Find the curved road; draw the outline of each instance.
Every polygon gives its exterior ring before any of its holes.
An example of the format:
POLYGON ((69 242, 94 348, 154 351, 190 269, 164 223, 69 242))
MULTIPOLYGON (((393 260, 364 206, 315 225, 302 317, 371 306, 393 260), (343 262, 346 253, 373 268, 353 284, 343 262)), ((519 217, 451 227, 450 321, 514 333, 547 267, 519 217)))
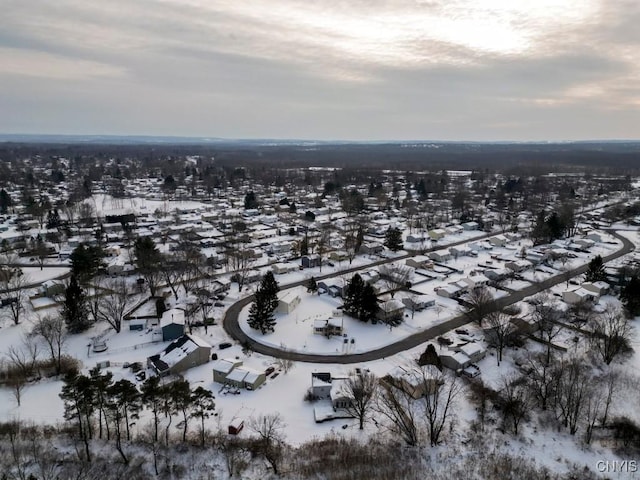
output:
MULTIPOLYGON (((253 296, 248 296, 231 305, 227 311, 223 320, 223 327, 230 336, 241 343, 249 345, 252 350, 269 356, 303 362, 348 364, 371 361, 393 355, 420 345, 453 329, 458 328, 470 322, 467 316, 463 314, 457 316, 391 344, 364 353, 337 355, 309 354, 285 350, 263 344, 251 338, 242 331, 238 323, 238 317, 240 312, 245 306, 253 301, 253 296)), ((531 285, 523 289, 496 300, 496 308, 501 309, 578 275, 585 273, 588 268, 588 264, 531 285)), ((608 232, 623 243, 622 249, 603 257, 603 261, 608 262, 627 254, 634 250, 634 244, 626 238, 613 231, 608 232)), ((364 267, 351 268, 340 272, 339 274, 347 273, 378 265, 410 256, 406 256, 375 262, 364 267)), ((305 284, 305 280, 283 286, 282 290, 305 284)), ((333 273, 316 278, 322 279, 338 275, 338 273, 333 273)))

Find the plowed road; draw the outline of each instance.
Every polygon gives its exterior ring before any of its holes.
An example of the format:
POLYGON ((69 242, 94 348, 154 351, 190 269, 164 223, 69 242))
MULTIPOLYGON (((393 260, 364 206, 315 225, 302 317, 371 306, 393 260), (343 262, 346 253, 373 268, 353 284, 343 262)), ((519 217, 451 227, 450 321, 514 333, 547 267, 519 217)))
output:
MULTIPOLYGON (((328 355, 303 353, 286 350, 263 344, 246 335, 241 329, 238 323, 238 317, 241 310, 247 305, 253 301, 253 296, 248 296, 231 305, 227 311, 223 320, 223 326, 226 332, 233 338, 243 344, 248 344, 252 350, 269 356, 303 362, 316 363, 323 363, 350 364, 371 361, 390 356, 418 346, 452 330, 469 323, 468 317, 462 314, 400 340, 377 349, 355 354, 332 354, 328 355)), ((534 284, 496 300, 496 308, 500 309, 517 302, 571 278, 585 273, 589 265, 585 265, 534 284)), ((624 243, 621 249, 602 258, 605 263, 629 253, 634 250, 634 244, 624 237, 613 231, 608 232, 624 243)), ((327 278, 398 260, 394 258, 376 262, 363 267, 353 268, 323 276, 316 279, 327 278)), ((281 287, 281 290, 303 285, 307 280, 302 280, 281 287)))

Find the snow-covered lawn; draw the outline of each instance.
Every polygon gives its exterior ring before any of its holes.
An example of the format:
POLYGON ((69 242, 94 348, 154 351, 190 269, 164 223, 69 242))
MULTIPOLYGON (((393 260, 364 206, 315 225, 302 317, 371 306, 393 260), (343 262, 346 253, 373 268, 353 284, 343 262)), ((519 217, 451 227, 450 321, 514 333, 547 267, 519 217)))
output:
POLYGON ((284 347, 290 350, 304 353, 325 354, 343 354, 360 353, 378 348, 398 341, 416 332, 430 327, 445 320, 451 316, 432 307, 420 312, 415 312, 414 317, 406 310, 403 323, 397 327, 391 328, 381 323, 366 323, 343 314, 337 308, 342 305, 342 300, 325 294, 319 295, 308 293, 301 287, 295 289, 303 301, 291 314, 274 314, 277 321, 275 332, 263 335, 250 327, 247 322, 250 306, 244 308, 239 317, 239 323, 242 329, 247 335, 261 343, 277 347, 284 347), (343 326, 344 337, 336 336, 329 338, 313 332, 314 322, 330 319, 343 326))

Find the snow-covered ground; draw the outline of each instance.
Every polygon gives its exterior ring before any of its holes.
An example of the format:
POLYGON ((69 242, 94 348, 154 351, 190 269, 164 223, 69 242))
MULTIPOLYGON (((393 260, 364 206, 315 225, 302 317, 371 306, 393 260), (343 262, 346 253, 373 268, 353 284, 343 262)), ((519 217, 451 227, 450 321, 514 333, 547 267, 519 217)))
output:
MULTIPOLYGON (((380 433, 373 423, 368 423, 363 433, 358 430, 355 420, 338 420, 321 424, 314 423, 313 405, 303 400, 313 372, 331 372, 333 376, 346 374, 355 366, 364 366, 381 377, 398 365, 410 365, 425 350, 425 344, 410 350, 362 365, 321 365, 299 362, 287 373, 276 368, 276 378, 269 377, 265 385, 255 391, 242 390, 237 395, 220 393, 220 384, 213 382, 211 365, 207 364, 188 370, 184 376, 195 386, 200 385, 210 389, 216 397, 217 418, 208 419, 209 427, 225 426, 234 418, 248 418, 257 413, 281 412, 287 424, 286 440, 295 445, 329 433, 363 438, 380 433)), ((296 287, 302 302, 291 314, 277 314, 278 323, 274 333, 263 336, 249 328, 246 323, 247 308, 241 313, 240 322, 244 331, 263 343, 309 353, 356 353, 378 348, 436 324, 458 314, 458 304, 453 300, 435 296, 433 288, 443 281, 431 281, 418 284, 415 288, 436 298, 437 306, 412 314, 406 310, 403 325, 392 329, 382 324, 371 325, 335 314, 342 301, 327 295, 312 295, 302 287, 296 287), (339 318, 343 323, 348 342, 338 337, 328 339, 313 333, 313 321, 330 317, 339 318)), ((498 445, 504 450, 536 458, 537 462, 556 471, 566 471, 570 462, 595 469, 595 459, 610 459, 611 452, 601 447, 583 447, 576 438, 549 428, 541 429, 536 421, 523 426, 522 434, 516 439, 492 430, 498 445)), ((126 322, 121 333, 110 332, 105 335, 109 349, 97 355, 88 348, 92 338, 105 332, 106 325, 99 325, 82 334, 68 337, 64 352, 79 358, 85 371, 107 360, 116 380, 123 378, 136 381, 132 373, 121 365, 126 362, 145 362, 147 357, 161 351, 168 342, 155 342, 152 331, 134 332, 127 330, 126 322)), ((31 420, 50 424, 62 422, 63 405, 58 395, 63 382, 55 379, 44 379, 27 387, 22 396, 22 404, 18 407, 9 388, 0 388, 0 418, 31 420)), ((275 359, 251 352, 244 352, 238 344, 224 350, 218 348, 219 344, 230 340, 219 323, 207 329, 197 328, 195 333, 210 343, 220 358, 240 359, 247 367, 262 371, 276 363, 275 359)), ((517 290, 561 272, 587 263, 596 254, 606 255, 620 248, 620 243, 609 237, 611 243, 599 244, 588 254, 580 254, 563 265, 558 261, 551 269, 524 272, 522 278, 505 283, 505 289, 517 290)), ((516 362, 527 350, 541 347, 530 341, 522 350, 507 349, 499 367, 493 349, 479 364, 484 381, 498 388, 502 378, 517 370, 516 362)), ((456 281, 491 260, 496 268, 503 264, 490 257, 513 255, 513 249, 497 247, 489 251, 480 251, 477 257, 459 257, 450 264, 462 272, 451 274, 445 281, 456 281)), ((17 327, 5 318, 0 324, 0 352, 7 352, 11 346, 19 346, 24 335, 31 329, 34 312, 28 311, 27 318, 17 327)), ((296 271, 276 277, 282 285, 349 267, 348 262, 336 262, 334 267, 296 271)), ((625 412, 640 420, 640 415, 635 407, 637 400, 637 390, 628 389, 620 393, 616 408, 619 413, 625 412)), ((64 274, 68 269, 28 267, 24 269, 31 280, 42 281, 64 274)), ((475 415, 473 408, 466 397, 461 397, 457 408, 460 430, 464 431, 475 415)), ((635 352, 622 368, 631 375, 640 369, 640 343, 636 334, 633 341, 635 352)), ((254 289, 254 285, 241 293, 235 285, 225 301, 225 306, 254 289)), ((640 247, 640 236, 636 230, 624 234, 640 247)), ((566 333, 557 342, 572 347, 572 334, 566 333)), ((134 429, 140 430, 146 425, 149 415, 145 412, 134 429)), ((358 257, 352 266, 365 266, 372 258, 358 257)), ((558 284, 551 292, 559 294, 566 289, 566 284, 558 284)), ((221 319, 224 307, 216 307, 214 317, 221 319)), ((480 332, 470 326, 471 333, 482 343, 480 332)), ((531 246, 525 239, 518 248, 531 246)), ((145 201, 146 208, 154 208, 153 203, 145 201)), ((495 295, 507 295, 503 289, 495 295)), ((449 447, 438 447, 436 453, 449 447)), ((610 300, 603 296, 601 303, 610 300)), ((456 442, 456 448, 465 448, 456 442)))

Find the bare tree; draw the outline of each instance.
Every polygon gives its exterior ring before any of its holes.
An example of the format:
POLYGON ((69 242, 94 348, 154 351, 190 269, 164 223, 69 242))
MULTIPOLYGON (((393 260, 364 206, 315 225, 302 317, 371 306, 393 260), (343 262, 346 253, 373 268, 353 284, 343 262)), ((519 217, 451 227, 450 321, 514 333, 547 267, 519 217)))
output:
POLYGON ((532 314, 533 319, 537 325, 539 334, 546 345, 546 364, 550 363, 552 351, 552 343, 554 339, 562 330, 562 326, 558 323, 562 317, 562 312, 553 306, 550 301, 549 296, 545 294, 538 294, 532 300, 533 309, 532 314))
MULTIPOLYGON (((295 367, 295 362, 288 358, 281 357, 276 360, 276 365, 286 374, 295 367)), ((281 342, 280 349, 284 352, 288 352, 288 348, 281 342)))
POLYGON ((603 396, 602 385, 597 383, 591 386, 587 391, 584 406, 585 438, 585 443, 590 444, 592 439, 592 435, 596 425, 597 421, 601 419, 605 403, 603 396))
POLYGON ((556 416, 570 432, 572 435, 576 433, 579 425, 579 421, 582 417, 585 403, 593 379, 588 370, 581 359, 577 358, 568 358, 559 362, 554 376, 555 380, 554 391, 554 405, 556 412, 556 416))
POLYGON ((27 300, 27 287, 29 283, 28 276, 23 274, 19 268, 9 268, 0 272, 0 299, 3 305, 2 311, 4 316, 8 317, 16 325, 20 324, 27 300))
POLYGON ((611 406, 618 393, 620 386, 620 376, 619 371, 610 370, 598 379, 603 387, 605 398, 601 421, 602 426, 607 424, 609 412, 611 406))
POLYGON ((221 432, 216 436, 216 445, 223 456, 229 477, 233 477, 235 475, 241 475, 242 473, 247 467, 250 461, 249 452, 245 442, 238 438, 221 432))
POLYGON ((106 321, 118 333, 121 331, 123 318, 130 304, 130 293, 128 285, 125 278, 118 278, 107 283, 105 287, 108 290, 109 294, 101 297, 100 301, 99 318, 106 321))
POLYGON ((255 262, 255 260, 252 255, 248 250, 243 249, 241 250, 231 250, 226 253, 232 270, 234 273, 232 277, 238 284, 238 288, 239 292, 242 291, 249 273, 255 262))
POLYGON ((24 337, 22 342, 23 346, 22 349, 14 345, 8 347, 6 355, 8 363, 8 380, 7 382, 11 389, 18 406, 21 406, 21 399, 23 390, 25 389, 30 378, 34 376, 36 370, 38 353, 36 344, 27 337, 24 337))
POLYGON ((393 299, 397 290, 411 286, 410 283, 413 273, 413 269, 410 267, 396 263, 380 265, 379 271, 385 286, 393 299))
POLYGON ((621 310, 610 303, 603 313, 594 318, 591 323, 592 328, 591 343, 593 349, 600 354, 603 361, 608 365, 618 356, 624 352, 630 350, 630 346, 631 326, 628 320, 621 310))
POLYGON ((258 437, 257 447, 259 452, 270 465, 273 470, 274 474, 279 475, 279 466, 284 453, 284 430, 286 425, 282 417, 279 413, 272 413, 270 414, 262 414, 256 417, 252 417, 249 423, 249 427, 258 437))
POLYGON ((510 425, 514 434, 518 436, 518 429, 520 424, 526 417, 531 406, 529 392, 525 378, 517 375, 502 378, 502 388, 500 394, 502 404, 503 426, 510 425))
POLYGON ((404 389, 397 387, 388 381, 383 381, 373 409, 385 419, 387 428, 393 433, 398 436, 409 446, 415 446, 419 444, 419 430, 418 426, 419 410, 410 393, 404 389))
POLYGON ((351 400, 345 409, 359 420, 359 427, 362 431, 378 391, 378 379, 374 374, 367 370, 362 370, 359 372, 352 372, 346 380, 341 384, 341 392, 351 400))
POLYGON ((59 315, 52 316, 38 317, 35 322, 34 327, 32 332, 44 341, 49 351, 51 361, 56 369, 56 373, 60 373, 61 369, 61 361, 62 353, 66 339, 65 324, 63 317, 59 315))
POLYGON ((462 386, 456 377, 449 377, 442 373, 436 379, 424 377, 424 382, 429 382, 425 390, 426 394, 423 398, 424 412, 431 446, 436 446, 439 442, 445 426, 450 423, 454 415, 454 410, 456 399, 462 390, 462 386), (434 387, 437 383, 438 387, 434 387))
POLYGON ((490 343, 495 344, 497 351, 497 363, 500 365, 504 348, 512 335, 515 333, 516 329, 514 325, 511 321, 511 317, 503 312, 493 312, 488 314, 486 318, 488 327, 485 331, 490 343))
POLYGON ((554 363, 555 361, 554 355, 547 355, 544 353, 540 352, 536 354, 530 354, 527 359, 526 367, 528 371, 528 382, 529 388, 532 394, 537 401, 539 406, 542 410, 546 410, 554 394, 555 378, 554 379, 555 369, 554 363))
POLYGON ((495 303, 492 293, 485 287, 481 286, 481 287, 471 289, 462 299, 464 303, 462 310, 469 320, 475 322, 481 327, 487 315, 495 310, 495 303))

